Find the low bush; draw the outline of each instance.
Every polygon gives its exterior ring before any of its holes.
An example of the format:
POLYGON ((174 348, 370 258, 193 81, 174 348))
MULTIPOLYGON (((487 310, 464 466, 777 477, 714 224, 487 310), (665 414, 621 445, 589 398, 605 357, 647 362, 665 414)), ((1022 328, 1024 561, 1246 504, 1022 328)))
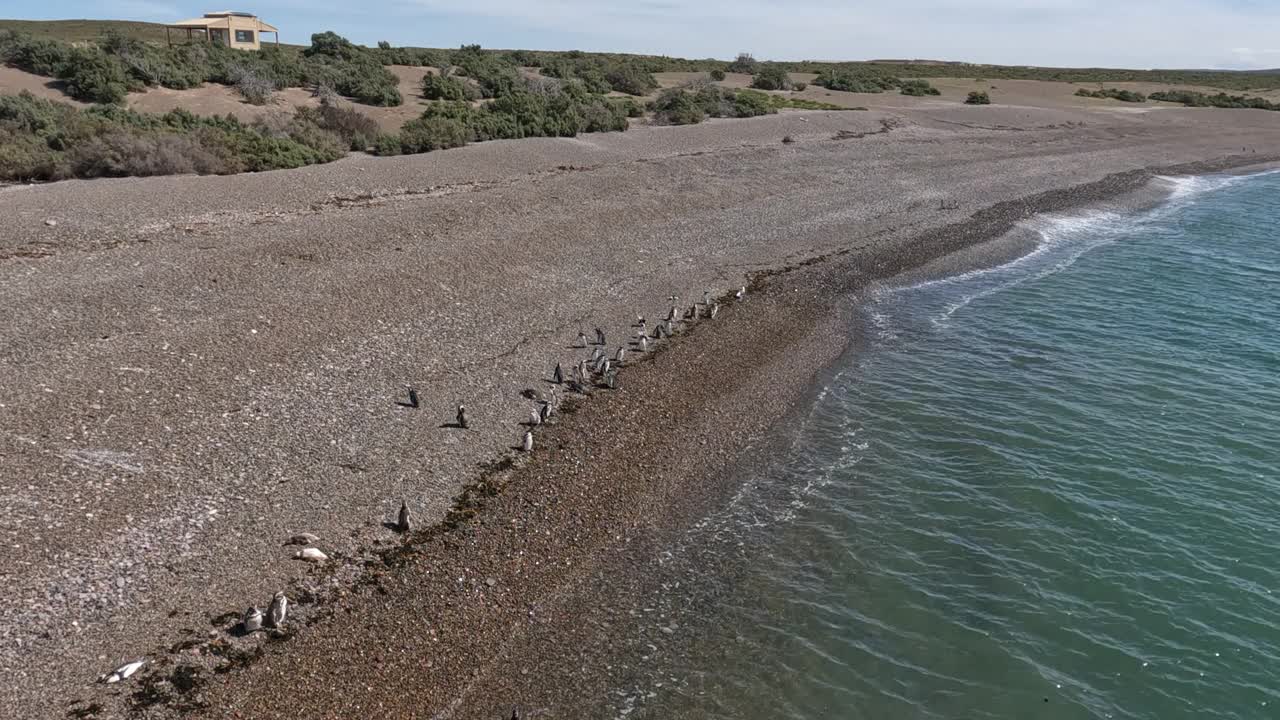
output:
POLYGON ((286 118, 276 127, 245 125, 233 117, 199 117, 180 109, 161 115, 144 114, 106 104, 82 110, 63 103, 41 99, 25 92, 15 96, 0 96, 0 181, 60 180, 65 178, 192 173, 220 174, 285 168, 331 161, 345 153, 340 136, 304 116, 286 118))
POLYGON ((797 92, 801 92, 807 89, 808 86, 807 83, 801 82, 793 82, 792 89, 797 92))
POLYGON ((343 144, 351 150, 363 151, 376 144, 380 134, 379 126, 376 121, 352 107, 345 107, 334 102, 322 100, 319 107, 298 107, 295 112, 294 123, 313 125, 318 128, 332 133, 342 140, 343 144))
POLYGON ((935 96, 940 95, 940 91, 925 80, 914 79, 912 80, 905 80, 900 83, 900 92, 902 95, 915 96, 935 96))
POLYGON ((754 76, 750 87, 761 90, 790 90, 792 86, 788 73, 782 67, 770 63, 762 66, 754 76))
POLYGON ((722 88, 708 82, 695 82, 683 86, 666 90, 651 104, 655 122, 659 124, 682 125, 699 123, 709 117, 743 118, 776 113, 778 108, 787 106, 788 99, 753 90, 734 90, 722 88))
POLYGON ((1231 109, 1259 109, 1273 111, 1280 110, 1280 103, 1271 102, 1263 98, 1221 93, 1210 95, 1204 93, 1189 91, 1163 91, 1152 93, 1147 97, 1152 100, 1179 103, 1189 107, 1211 107, 1231 109))
POLYGON ((968 95, 965 101, 965 104, 976 105, 987 105, 991 103, 990 97, 987 92, 979 91, 971 91, 968 95))
POLYGON ((869 72, 858 73, 828 69, 820 71, 813 83, 830 90, 859 93, 881 93, 896 87, 900 82, 895 78, 869 72))
POLYGON ((465 100, 470 99, 467 85, 457 78, 443 75, 429 74, 422 79, 422 97, 429 100, 465 100))
POLYGON ((711 80, 719 82, 720 81, 724 81, 726 78, 726 71, 719 69, 714 69, 709 72, 709 76, 711 80))
POLYGON ((740 53, 734 61, 729 64, 727 68, 728 72, 744 74, 755 74, 759 64, 750 53, 740 53))
POLYGON ((396 139, 381 137, 375 139, 375 152, 382 154, 417 153, 460 146, 469 142, 537 137, 571 137, 581 133, 626 130, 634 101, 610 99, 588 92, 582 83, 576 81, 552 85, 540 85, 541 91, 534 92, 521 88, 507 93, 486 104, 475 107, 465 101, 436 101, 420 117, 405 123, 396 139))
POLYGON ((1147 98, 1141 93, 1113 88, 1105 88, 1093 91, 1082 88, 1076 91, 1075 96, 1088 97, 1102 99, 1115 99, 1123 102, 1140 103, 1146 102, 1147 98))

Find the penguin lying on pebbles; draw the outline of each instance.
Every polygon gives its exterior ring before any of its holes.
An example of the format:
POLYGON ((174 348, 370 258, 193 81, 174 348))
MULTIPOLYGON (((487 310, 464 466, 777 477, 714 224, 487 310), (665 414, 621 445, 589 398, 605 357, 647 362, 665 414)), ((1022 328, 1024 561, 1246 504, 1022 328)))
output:
POLYGON ((295 559, 299 559, 310 562, 317 563, 322 563, 328 560, 328 556, 319 549, 312 547, 308 547, 294 554, 295 559))
POLYGON ((117 683, 128 678, 139 670, 145 664, 145 659, 127 663, 117 668, 110 673, 101 677, 100 680, 105 683, 110 684, 117 683))

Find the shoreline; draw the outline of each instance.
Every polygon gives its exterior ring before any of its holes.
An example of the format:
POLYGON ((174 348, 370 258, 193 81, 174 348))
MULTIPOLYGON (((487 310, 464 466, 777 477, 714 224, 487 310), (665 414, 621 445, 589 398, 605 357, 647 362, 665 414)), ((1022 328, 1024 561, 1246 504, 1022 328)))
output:
MULTIPOLYGON (((1021 202, 998 204, 967 221, 905 242, 916 252, 868 258, 844 250, 791 268, 761 273, 745 303, 729 306, 715 323, 702 322, 682 339, 622 374, 623 390, 583 406, 563 418, 532 459, 490 473, 475 486, 476 504, 465 497, 446 522, 418 537, 413 550, 392 549, 382 562, 395 568, 376 570, 328 601, 327 618, 282 643, 267 643, 231 659, 237 670, 209 677, 157 663, 144 672, 132 711, 200 710, 205 716, 288 717, 302 706, 317 714, 349 712, 372 705, 413 716, 429 707, 432 717, 504 717, 512 706, 578 708, 619 678, 574 667, 588 646, 611 645, 592 640, 581 618, 599 616, 603 602, 616 604, 605 615, 617 619, 620 597, 641 598, 647 589, 623 569, 660 551, 664 541, 732 491, 735 469, 767 455, 771 433, 814 389, 810 381, 857 344, 845 312, 864 289, 916 269, 951 265, 949 275, 1001 262, 999 251, 984 256, 983 246, 1007 234, 1017 223, 1045 212, 1069 211, 1143 192, 1156 175, 1172 174, 1164 167, 1054 191, 1021 202), (422 651, 417 631, 431 639, 428 666, 431 688, 414 687, 403 679, 414 659, 386 657, 399 639, 422 651), (702 458, 676 471, 633 455, 675 456, 689 437, 703 437, 702 458), (344 632, 336 618, 363 618, 362 625, 407 629, 410 635, 370 636, 372 630, 344 632), (378 682, 353 672, 337 657, 374 655, 378 682), (763 413, 750 382, 787 377, 763 413), (310 687, 281 693, 278 682, 302 667, 310 687), (736 382, 705 395, 731 356, 736 382), (533 528, 575 540, 572 549, 542 542, 533 528), (605 468, 594 478, 556 468, 586 464, 605 468), (749 426, 725 433, 721 424, 741 418, 757 409, 749 426), (672 428, 700 422, 708 431, 674 437, 672 428), (607 497, 594 486, 602 474, 623 497, 607 497), (628 428, 627 442, 610 445, 620 415, 628 428), (630 476, 664 476, 660 487, 650 487, 630 476), (417 628, 406 615, 438 618, 417 628), (607 537, 616 527, 627 527, 623 542, 607 537), (576 567, 559 572, 545 567, 567 561, 576 567), (515 566, 502 560, 513 553, 523 559, 515 566), (686 487, 697 481, 702 492, 691 496, 686 487), (590 520, 580 516, 584 507, 598 512, 590 520), (549 606, 558 606, 550 618, 538 617, 549 606), (438 628, 466 629, 463 637, 438 628), (668 432, 649 418, 662 416, 668 432)), ((1204 172, 1218 172, 1222 165, 1208 162, 1204 172)), ((610 667, 608 652, 596 664, 610 667)))

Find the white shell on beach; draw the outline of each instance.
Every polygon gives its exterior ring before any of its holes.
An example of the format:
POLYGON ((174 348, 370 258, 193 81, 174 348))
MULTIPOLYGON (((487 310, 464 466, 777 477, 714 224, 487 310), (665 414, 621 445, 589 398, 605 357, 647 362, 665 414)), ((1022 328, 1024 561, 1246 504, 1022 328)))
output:
POLYGON ((131 662, 121 666, 102 678, 104 682, 109 684, 116 683, 128 678, 143 666, 145 659, 131 662))
POLYGON ((321 563, 328 560, 328 556, 319 549, 313 547, 309 547, 295 553, 295 558, 310 562, 321 563))
POLYGON ((300 533, 292 536, 286 544, 291 545, 312 545, 320 539, 317 535, 310 533, 300 533))

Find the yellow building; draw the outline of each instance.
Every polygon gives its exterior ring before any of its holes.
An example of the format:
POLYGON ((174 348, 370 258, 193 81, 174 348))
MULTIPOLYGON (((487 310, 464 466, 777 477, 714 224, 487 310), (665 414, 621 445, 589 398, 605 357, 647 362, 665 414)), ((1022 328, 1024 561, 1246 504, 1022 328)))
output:
POLYGON ((202 17, 178 22, 166 26, 166 35, 171 45, 174 39, 170 31, 175 30, 185 31, 187 41, 200 39, 228 46, 235 49, 258 50, 261 46, 261 34, 272 33, 275 37, 275 44, 279 44, 277 29, 249 13, 230 11, 207 12, 202 17))

